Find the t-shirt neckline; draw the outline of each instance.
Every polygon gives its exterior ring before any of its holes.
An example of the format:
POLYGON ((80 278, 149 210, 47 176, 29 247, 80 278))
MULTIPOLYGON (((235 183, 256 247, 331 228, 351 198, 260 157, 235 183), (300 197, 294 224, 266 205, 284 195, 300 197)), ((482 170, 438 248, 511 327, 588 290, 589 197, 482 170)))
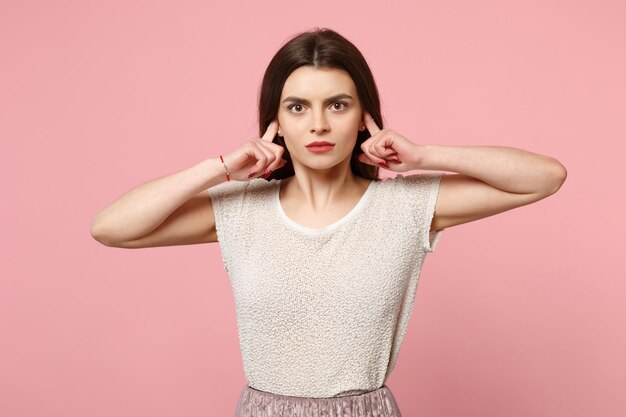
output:
POLYGON ((370 200, 375 186, 376 180, 372 180, 356 205, 344 216, 338 220, 324 227, 317 229, 306 227, 294 221, 285 214, 280 199, 280 192, 282 179, 278 179, 275 184, 274 195, 274 204, 280 217, 288 226, 297 231, 306 235, 317 236, 331 232, 336 230, 356 216, 365 206, 370 200))

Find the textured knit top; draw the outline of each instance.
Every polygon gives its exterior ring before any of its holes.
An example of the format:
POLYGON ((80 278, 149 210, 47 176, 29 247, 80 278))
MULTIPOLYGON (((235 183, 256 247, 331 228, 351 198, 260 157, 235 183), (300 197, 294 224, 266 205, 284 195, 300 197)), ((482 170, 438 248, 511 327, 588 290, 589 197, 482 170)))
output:
POLYGON ((283 395, 316 398, 339 397, 364 393, 380 388, 386 381, 395 365, 411 313, 421 268, 427 253, 432 252, 443 230, 429 233, 442 173, 428 172, 372 181, 356 206, 340 220, 320 229, 304 227, 286 215, 279 200, 280 179, 222 182, 208 189, 213 207, 220 250, 234 295, 239 341, 247 384, 254 389, 283 395))

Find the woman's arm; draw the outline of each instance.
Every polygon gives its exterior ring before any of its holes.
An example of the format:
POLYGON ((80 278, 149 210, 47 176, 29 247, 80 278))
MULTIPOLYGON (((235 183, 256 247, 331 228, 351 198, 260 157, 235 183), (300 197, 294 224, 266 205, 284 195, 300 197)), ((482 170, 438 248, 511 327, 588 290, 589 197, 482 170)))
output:
POLYGON ((429 145, 418 145, 410 163, 413 169, 422 169, 457 172, 453 175, 444 175, 441 180, 436 207, 436 211, 432 224, 431 230, 438 230, 486 217, 540 200, 558 191, 568 175, 565 167, 555 158, 526 151, 518 148, 491 146, 480 146, 464 147, 427 144, 429 145))
POLYGON ((94 216, 91 228, 91 234, 98 241, 108 246, 131 247, 160 246, 171 244, 181 244, 198 243, 209 240, 208 236, 215 227, 214 218, 209 211, 211 202, 205 190, 226 180, 224 167, 218 157, 203 161, 193 166, 175 173, 149 181, 130 190, 94 216), (148 234, 152 234, 152 238, 139 241, 148 234), (157 228, 161 230, 157 233, 157 228))

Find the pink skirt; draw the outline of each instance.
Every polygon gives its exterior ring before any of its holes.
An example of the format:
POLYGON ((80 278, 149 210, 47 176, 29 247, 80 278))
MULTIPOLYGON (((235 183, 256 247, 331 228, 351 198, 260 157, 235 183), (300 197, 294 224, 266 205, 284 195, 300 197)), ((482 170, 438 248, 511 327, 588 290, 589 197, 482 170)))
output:
POLYGON ((235 417, 401 417, 398 405, 390 389, 385 385, 375 390, 361 394, 341 397, 319 398, 289 396, 260 391, 245 385, 241 392, 236 408, 235 417))

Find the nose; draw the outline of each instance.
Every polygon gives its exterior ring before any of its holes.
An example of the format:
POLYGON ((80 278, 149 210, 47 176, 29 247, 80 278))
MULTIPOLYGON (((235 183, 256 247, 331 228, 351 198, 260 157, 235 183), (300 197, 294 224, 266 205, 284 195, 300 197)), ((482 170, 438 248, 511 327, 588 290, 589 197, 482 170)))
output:
POLYGON ((314 132, 320 134, 330 131, 330 127, 325 116, 323 111, 318 112, 314 112, 312 129, 311 130, 312 134, 314 132))

